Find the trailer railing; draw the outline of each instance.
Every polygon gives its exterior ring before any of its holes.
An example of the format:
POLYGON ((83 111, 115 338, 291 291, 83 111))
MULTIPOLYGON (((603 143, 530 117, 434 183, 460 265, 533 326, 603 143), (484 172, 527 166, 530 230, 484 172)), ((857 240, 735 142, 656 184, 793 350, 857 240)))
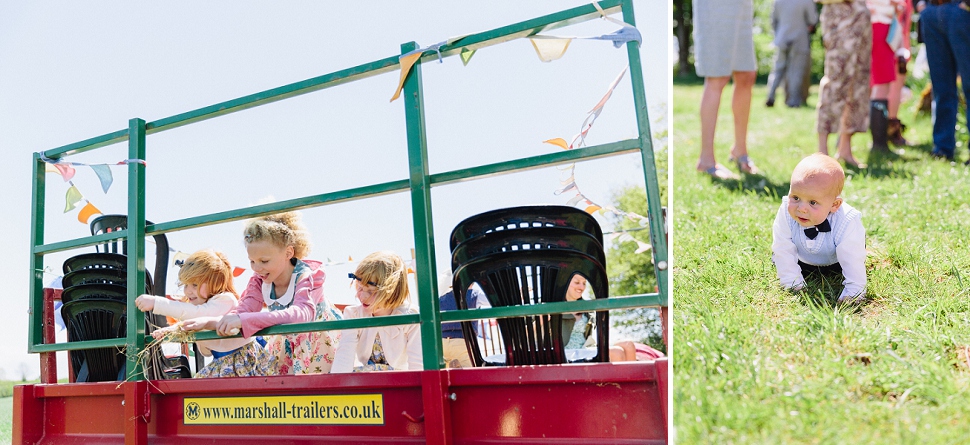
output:
MULTIPOLYGON (((667 248, 639 51, 635 41, 626 44, 638 131, 637 138, 433 174, 429 173, 423 97, 422 62, 439 58, 438 52, 426 50, 412 68, 403 85, 406 120, 409 174, 407 178, 153 224, 146 224, 145 166, 139 163, 128 164, 128 229, 53 243, 45 243, 45 158, 55 160, 128 141, 128 158, 146 160, 149 135, 400 69, 398 55, 149 122, 135 117, 124 129, 36 154, 33 160, 30 305, 29 352, 45 355, 60 351, 122 346, 127 352, 127 380, 144 380, 138 355, 146 346, 145 315, 133 305, 139 289, 145 289, 145 237, 240 220, 292 210, 306 209, 397 193, 408 193, 411 198, 419 314, 279 325, 261 330, 262 336, 322 330, 334 330, 418 323, 421 328, 424 368, 434 370, 443 368, 440 323, 527 315, 606 310, 668 305, 667 248), (641 156, 647 198, 649 229, 658 292, 628 297, 542 304, 533 306, 439 312, 430 188, 451 183, 634 152, 641 156), (53 343, 43 342, 43 256, 120 239, 127 240, 128 320, 126 338, 117 339, 53 343)), ((592 5, 586 5, 465 37, 440 47, 440 57, 453 57, 463 49, 474 50, 600 17, 601 13, 592 5)), ((599 3, 606 14, 621 13, 626 24, 635 25, 632 0, 604 0, 599 3)), ((43 383, 56 383, 56 369, 41 370, 43 383)), ((197 341, 220 338, 213 332, 198 332, 197 341)), ((402 55, 418 49, 416 42, 401 44, 402 55)))

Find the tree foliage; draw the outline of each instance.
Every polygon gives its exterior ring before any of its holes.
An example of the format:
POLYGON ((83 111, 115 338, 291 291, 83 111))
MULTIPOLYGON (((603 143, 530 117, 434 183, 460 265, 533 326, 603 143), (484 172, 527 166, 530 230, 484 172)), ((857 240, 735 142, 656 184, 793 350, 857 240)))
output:
MULTIPOLYGON (((635 253, 638 247, 637 243, 627 241, 623 242, 614 238, 612 244, 608 245, 607 258, 607 265, 610 284, 610 296, 616 296, 652 293, 657 291, 657 283, 651 251, 635 253)), ((654 308, 637 308, 628 310, 616 311, 611 312, 612 324, 627 337, 632 340, 648 344, 660 350, 665 351, 662 339, 662 329, 658 310, 654 308)), ((629 187, 614 193, 613 200, 616 208, 646 216, 647 212, 647 203, 645 190, 640 187, 629 187)), ((647 227, 642 227, 638 221, 618 217, 615 222, 614 231, 626 231, 637 240, 649 243, 649 231, 647 227)))

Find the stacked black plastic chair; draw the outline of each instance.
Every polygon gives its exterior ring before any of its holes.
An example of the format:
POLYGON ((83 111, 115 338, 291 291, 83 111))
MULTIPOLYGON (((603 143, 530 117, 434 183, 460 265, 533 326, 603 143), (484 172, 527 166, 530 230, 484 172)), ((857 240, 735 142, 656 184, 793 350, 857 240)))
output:
MULTIPOLYGON (((572 277, 577 274, 586 278, 597 299, 608 297, 608 287, 602 243, 602 231, 591 215, 572 207, 556 206, 526 206, 491 211, 470 217, 458 224, 451 234, 453 289, 463 290, 478 282, 493 307, 521 306, 564 301, 572 277)), ((505 365, 561 364, 566 362, 565 348, 562 329, 562 314, 501 318, 498 322, 506 354, 505 365)), ((594 361, 608 361, 608 311, 597 312, 597 353, 594 361)), ((477 366, 492 364, 482 358, 471 322, 462 322, 463 333, 470 356, 477 366)), ((467 309, 464 299, 458 298, 458 309, 467 309)))
MULTIPOLYGON (((97 252, 78 255, 65 261, 63 267, 62 316, 68 328, 68 341, 80 341, 126 337, 127 277, 127 246, 123 240, 115 240, 96 247, 97 252)), ((75 381, 84 382, 124 380, 125 376, 125 354, 117 348, 100 348, 88 350, 69 351, 75 381)), ((155 235, 156 251, 155 283, 146 271, 146 294, 164 295, 167 272, 168 252, 167 240, 164 235, 155 235)), ((123 215, 104 215, 91 222, 92 235, 126 229, 128 219, 123 215)), ((165 378, 163 358, 160 349, 148 353, 150 360, 145 369, 145 376, 150 379, 165 378)), ((151 326, 150 317, 146 317, 146 328, 151 326)), ((160 323, 165 323, 162 316, 160 323)))

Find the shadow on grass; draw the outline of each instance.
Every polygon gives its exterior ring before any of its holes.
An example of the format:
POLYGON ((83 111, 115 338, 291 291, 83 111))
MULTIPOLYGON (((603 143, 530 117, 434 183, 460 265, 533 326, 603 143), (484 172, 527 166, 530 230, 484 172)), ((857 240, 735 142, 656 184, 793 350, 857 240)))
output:
POLYGON ((726 188, 726 189, 743 193, 753 193, 759 196, 774 199, 778 199, 788 194, 790 187, 790 182, 788 181, 777 183, 773 181, 768 177, 761 174, 742 174, 741 180, 729 179, 720 179, 709 177, 708 179, 713 184, 726 188))

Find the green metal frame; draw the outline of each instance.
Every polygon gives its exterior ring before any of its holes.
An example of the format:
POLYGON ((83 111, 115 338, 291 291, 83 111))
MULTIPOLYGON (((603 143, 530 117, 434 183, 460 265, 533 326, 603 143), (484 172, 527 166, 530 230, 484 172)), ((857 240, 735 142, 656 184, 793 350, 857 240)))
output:
MULTIPOLYGON (((434 174, 429 174, 421 72, 424 60, 437 60, 438 54, 430 50, 414 65, 403 86, 407 131, 409 178, 149 225, 145 221, 145 166, 136 162, 128 165, 129 229, 50 244, 44 244, 45 166, 40 154, 35 154, 33 164, 29 352, 34 353, 124 346, 128 352, 128 379, 143 380, 140 364, 133 358, 145 347, 144 314, 133 306, 137 291, 145 286, 145 237, 277 213, 409 191, 412 208, 420 314, 280 325, 264 329, 261 334, 271 335, 321 330, 334 330, 420 323, 425 370, 442 368, 440 322, 655 306, 668 306, 667 245, 639 54, 636 42, 627 43, 639 138, 434 174), (638 151, 641 155, 647 195, 650 230, 658 293, 588 301, 550 303, 532 306, 439 312, 438 299, 424 296, 438 296, 430 189, 434 186, 638 151), (123 238, 128 241, 128 291, 129 324, 126 338, 44 345, 42 333, 43 279, 43 255, 102 243, 123 238)), ((148 135, 399 69, 399 56, 394 56, 151 122, 135 118, 129 121, 129 128, 43 152, 45 157, 56 159, 128 140, 130 159, 146 159, 146 139, 148 135)), ((600 17, 594 6, 586 5, 465 37, 439 49, 442 58, 457 55, 464 48, 474 50, 600 17)), ((635 26, 632 0, 602 0, 599 5, 609 14, 622 13, 625 22, 635 26)), ((220 338, 213 332, 201 332, 195 337, 199 340, 220 338)), ((402 54, 418 49, 414 41, 401 45, 402 54)))

